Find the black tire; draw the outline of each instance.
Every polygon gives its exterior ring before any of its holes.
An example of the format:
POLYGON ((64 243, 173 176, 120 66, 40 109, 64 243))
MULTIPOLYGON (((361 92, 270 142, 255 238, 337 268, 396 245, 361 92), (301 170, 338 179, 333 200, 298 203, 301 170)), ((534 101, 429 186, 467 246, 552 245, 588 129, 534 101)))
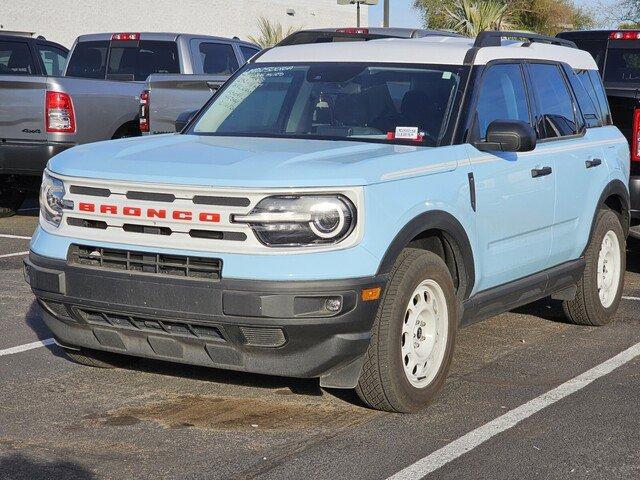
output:
POLYGON ((586 266, 583 274, 577 286, 577 293, 575 299, 563 302, 563 308, 568 320, 575 324, 589 326, 601 326, 609 323, 613 320, 621 299, 624 286, 624 278, 626 267, 626 241, 621 221, 616 213, 606 208, 598 212, 593 233, 585 253, 586 266), (600 298, 597 281, 598 271, 598 263, 600 251, 605 235, 610 231, 614 233, 618 240, 620 251, 620 273, 618 281, 618 288, 613 301, 606 309, 600 298))
POLYGON ((26 192, 18 189, 7 188, 0 191, 0 218, 7 218, 15 215, 22 205, 26 197, 26 192))
POLYGON ((65 353, 70 359, 79 364, 96 368, 110 369, 118 367, 122 365, 124 361, 123 357, 119 355, 106 352, 97 351, 89 349, 82 349, 78 350, 64 349, 65 353))
POLYGON ((420 410, 427 406, 442 388, 448 373, 454 350, 455 341, 459 320, 458 303, 452 278, 444 261, 434 253, 418 249, 407 248, 403 250, 393 267, 388 284, 377 312, 372 333, 372 339, 366 355, 364 365, 356 391, 362 401, 372 408, 389 412, 412 413, 420 410), (416 288, 425 280, 433 280, 440 286, 446 299, 448 314, 448 331, 444 357, 432 382, 422 388, 415 387, 408 379, 404 371, 402 347, 402 330, 405 319, 406 309, 416 288))

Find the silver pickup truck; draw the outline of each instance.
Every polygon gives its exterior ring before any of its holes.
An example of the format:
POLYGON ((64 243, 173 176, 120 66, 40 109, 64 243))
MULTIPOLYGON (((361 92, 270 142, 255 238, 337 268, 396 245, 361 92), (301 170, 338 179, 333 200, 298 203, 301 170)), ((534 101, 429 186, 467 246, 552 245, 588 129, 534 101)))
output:
MULTIPOLYGON (((29 191, 37 190, 42 172, 49 158, 68 148, 85 143, 141 135, 139 114, 141 93, 145 88, 145 81, 154 74, 171 75, 201 73, 204 64, 220 61, 216 55, 211 55, 212 46, 221 40, 216 37, 170 33, 106 33, 80 36, 74 44, 64 70, 45 72, 35 48, 22 48, 21 44, 30 40, 19 37, 0 42, 0 217, 13 214, 29 191)), ((66 49, 60 52, 66 57, 66 49)))
POLYGON ((260 47, 254 44, 242 41, 236 38, 232 39, 217 37, 193 37, 184 45, 194 62, 191 70, 178 75, 161 73, 149 76, 146 89, 143 93, 140 106, 140 128, 143 133, 159 134, 176 132, 175 126, 177 118, 186 111, 195 111, 202 107, 225 81, 252 57, 260 51, 260 47))

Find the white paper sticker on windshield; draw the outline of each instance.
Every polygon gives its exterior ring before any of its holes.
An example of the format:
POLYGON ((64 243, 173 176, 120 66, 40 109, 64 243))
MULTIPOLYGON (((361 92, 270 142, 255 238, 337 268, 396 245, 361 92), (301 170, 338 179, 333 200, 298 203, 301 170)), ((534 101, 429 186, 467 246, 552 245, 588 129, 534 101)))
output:
POLYGON ((419 127, 403 127, 397 126, 395 133, 395 139, 416 140, 419 138, 419 127))
POLYGON ((452 78, 452 72, 448 72, 447 71, 443 72, 442 78, 445 80, 448 80, 452 78))

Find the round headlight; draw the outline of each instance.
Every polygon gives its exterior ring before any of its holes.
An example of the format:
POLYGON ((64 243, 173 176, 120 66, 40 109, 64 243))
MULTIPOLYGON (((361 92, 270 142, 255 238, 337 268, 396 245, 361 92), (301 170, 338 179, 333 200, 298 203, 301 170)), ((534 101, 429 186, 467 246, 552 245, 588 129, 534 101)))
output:
POLYGON ((73 202, 64 199, 65 191, 64 185, 62 181, 45 173, 44 172, 40 193, 40 210, 42 218, 48 223, 56 227, 60 225, 64 209, 73 209, 73 202))
POLYGON ((303 196, 278 196, 268 197, 259 202, 252 212, 248 215, 234 215, 234 222, 250 224, 258 239, 265 245, 276 247, 312 246, 316 245, 335 244, 345 239, 354 230, 356 223, 356 210, 352 202, 343 195, 307 195, 303 196))

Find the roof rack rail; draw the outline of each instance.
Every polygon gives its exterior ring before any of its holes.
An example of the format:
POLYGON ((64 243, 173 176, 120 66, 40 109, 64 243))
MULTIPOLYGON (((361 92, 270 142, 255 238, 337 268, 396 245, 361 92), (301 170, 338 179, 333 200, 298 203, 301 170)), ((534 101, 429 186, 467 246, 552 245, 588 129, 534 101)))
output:
POLYGON ((483 31, 477 37, 474 46, 475 48, 492 47, 501 46, 503 38, 523 39, 528 41, 527 46, 533 43, 544 43, 573 48, 578 48, 574 42, 564 39, 532 33, 515 31, 483 31))

